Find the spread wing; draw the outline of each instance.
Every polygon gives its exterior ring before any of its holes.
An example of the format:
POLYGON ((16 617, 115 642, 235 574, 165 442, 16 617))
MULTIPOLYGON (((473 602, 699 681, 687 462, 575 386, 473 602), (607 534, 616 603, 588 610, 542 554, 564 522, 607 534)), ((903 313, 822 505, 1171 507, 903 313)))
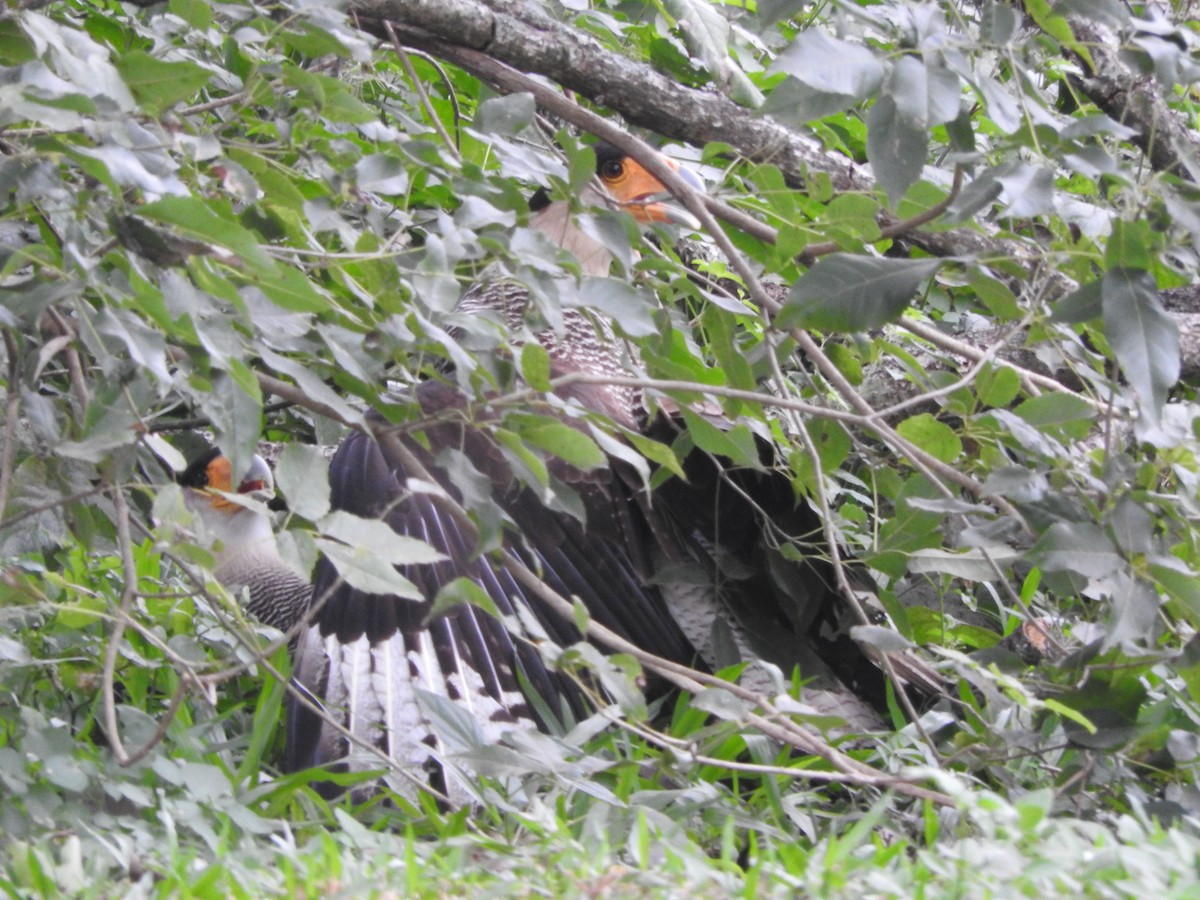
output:
MULTIPOLYGON (((316 613, 297 644, 295 678, 322 712, 293 700, 289 717, 288 766, 291 770, 330 763, 355 771, 382 768, 379 750, 405 771, 418 774, 453 797, 461 789, 447 764, 454 752, 434 726, 429 694, 453 704, 478 725, 477 739, 490 744, 511 728, 547 727, 547 717, 569 719, 586 711, 581 690, 549 664, 536 644, 543 634, 560 647, 580 640, 578 632, 524 587, 490 554, 478 555, 476 545, 430 491, 412 491, 404 464, 370 436, 355 432, 343 442, 331 465, 333 508, 385 521, 396 533, 420 538, 447 558, 441 562, 403 567, 402 573, 419 588, 421 600, 362 593, 341 579, 328 559, 319 563, 313 594, 316 613), (507 625, 473 605, 459 605, 429 621, 430 606, 441 588, 460 576, 476 582, 507 621, 507 625)), ((695 652, 637 565, 636 536, 612 530, 613 507, 632 506, 619 479, 582 482, 583 502, 597 511, 588 527, 573 517, 547 509, 538 497, 515 481, 485 433, 460 424, 432 425, 424 435, 431 447, 454 448, 486 479, 507 521, 503 543, 556 592, 580 600, 594 618, 646 649, 689 663, 695 652)), ((465 493, 422 442, 407 434, 400 439, 448 494, 461 501, 465 493)), ((462 404, 454 390, 431 381, 416 389, 421 407, 432 412, 462 404)))

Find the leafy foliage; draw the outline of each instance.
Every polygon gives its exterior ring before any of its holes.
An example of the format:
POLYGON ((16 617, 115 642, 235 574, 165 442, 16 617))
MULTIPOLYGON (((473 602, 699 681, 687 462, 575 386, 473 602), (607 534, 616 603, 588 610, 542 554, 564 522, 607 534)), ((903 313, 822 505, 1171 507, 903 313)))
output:
MULTIPOLYGON (((527 228, 527 194, 538 184, 561 196, 589 177, 592 158, 565 123, 538 120, 529 95, 498 96, 469 72, 373 38, 324 6, 178 0, 151 8, 69 0, 0 12, 0 321, 5 409, 0 464, 0 761, 3 886, 15 893, 312 894, 390 885, 418 894, 485 886, 495 891, 846 894, 1179 892, 1195 882, 1199 697, 1198 409, 1177 318, 1159 292, 1195 282, 1200 198, 1188 170, 1163 167, 1136 128, 1103 111, 1088 86, 1098 45, 1077 33, 1112 28, 1129 65, 1173 117, 1195 121, 1196 35, 1185 4, 1027 3, 714 4, 706 0, 546 5, 558 17, 687 84, 725 91, 757 114, 812 131, 833 163, 799 185, 768 158, 745 160, 726 147, 680 148, 725 200, 772 228, 772 239, 726 227, 739 259, 712 250, 718 234, 690 235, 701 259, 685 267, 665 231, 649 246, 620 212, 586 211, 580 219, 618 259, 610 279, 578 279, 577 263, 527 228), (428 548, 380 543, 368 524, 329 514, 322 453, 372 405, 398 423, 416 415, 397 390, 452 365, 458 384, 503 416, 494 433, 512 467, 551 502, 573 509, 571 493, 550 477, 556 457, 586 468, 622 451, 650 483, 668 477, 691 446, 757 465, 756 436, 776 443, 797 491, 824 506, 831 529, 876 572, 890 625, 862 633, 878 647, 902 634, 940 662, 957 695, 913 726, 844 747, 881 776, 877 786, 841 786, 823 760, 783 751, 746 724, 747 704, 716 689, 677 702, 660 731, 635 687, 636 663, 577 646, 562 661, 595 670, 615 703, 561 736, 531 735, 487 747, 446 709, 443 721, 478 780, 477 808, 324 802, 298 777, 277 773, 287 649, 215 584, 172 480, 204 427, 236 461, 247 459, 262 436, 289 443, 276 471, 287 505, 280 546, 297 569, 310 571, 318 549, 344 557, 346 574, 398 586, 389 562, 417 560, 428 548), (669 448, 595 417, 587 434, 555 419, 547 358, 486 319, 455 314, 456 301, 486 265, 499 265, 534 292, 530 334, 579 305, 615 319, 647 381, 684 410, 687 431, 669 448), (953 807, 903 797, 891 775, 948 794, 953 807), (868 162, 875 182, 837 190, 831 171, 868 162), (711 426, 700 400, 739 423, 727 432, 711 426), (941 208, 920 231, 893 224, 941 208)), ((471 509, 486 548, 504 525, 483 493, 471 509)), ((443 602, 473 602, 472 585, 458 585, 443 602)))

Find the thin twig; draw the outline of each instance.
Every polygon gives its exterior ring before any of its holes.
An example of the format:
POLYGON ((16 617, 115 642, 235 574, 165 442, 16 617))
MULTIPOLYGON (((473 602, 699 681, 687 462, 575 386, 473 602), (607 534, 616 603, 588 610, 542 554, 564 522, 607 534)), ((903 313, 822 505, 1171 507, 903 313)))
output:
POLYGON ((398 39, 391 22, 386 20, 384 24, 398 58, 402 64, 428 118, 448 149, 457 160, 461 158, 460 149, 455 141, 446 130, 435 109, 422 81, 418 76, 408 54, 398 39))
POLYGON ((248 98, 248 93, 244 91, 240 91, 221 98, 215 99, 207 102, 186 107, 179 110, 179 114, 187 116, 212 111, 222 107, 232 105, 243 101, 248 98))
POLYGON ((126 766, 131 763, 121 738, 116 713, 114 676, 121 643, 136 593, 137 585, 137 573, 132 554, 132 543, 130 537, 130 516, 122 487, 107 479, 114 507, 118 545, 124 581, 124 586, 114 618, 114 626, 108 640, 102 672, 102 696, 103 714, 107 735, 115 757, 119 765, 126 766))
MULTIPOLYGON (((144 428, 147 433, 153 433, 188 432, 203 428, 210 428, 213 424, 211 418, 206 416, 199 416, 194 418, 165 421, 161 421, 145 424, 144 428)), ((292 407, 294 402, 286 400, 263 405, 264 416, 292 407)))
MULTIPOLYGON (((880 239, 891 239, 909 233, 917 228, 934 220, 947 210, 957 197, 961 189, 964 175, 963 167, 959 165, 955 167, 952 184, 949 192, 941 201, 909 219, 881 228, 880 239)), ((834 253, 841 249, 841 245, 834 240, 807 245, 796 259, 804 265, 809 266, 820 257, 834 253)))
MULTIPOLYGON (((825 488, 824 474, 819 453, 807 429, 797 426, 794 431, 801 441, 810 460, 816 476, 813 480, 814 492, 820 515, 822 528, 839 593, 844 603, 848 605, 861 625, 871 625, 870 620, 857 594, 851 587, 842 558, 840 544, 834 526, 834 519, 825 488)), ((914 726, 936 759, 940 759, 936 746, 921 724, 920 717, 906 691, 904 681, 898 677, 891 655, 883 652, 873 654, 894 688, 897 699, 907 718, 914 726)), ((775 355, 771 354, 777 382, 781 385, 786 383, 775 355)))
POLYGON ((20 401, 20 362, 19 345, 11 329, 5 328, 3 332, 7 360, 6 415, 4 427, 2 455, 0 458, 0 518, 7 508, 15 455, 16 430, 19 419, 20 401))
MULTIPOLYGON (((821 782, 841 782, 846 779, 843 773, 835 771, 751 763, 713 757, 693 751, 682 741, 651 729, 640 726, 622 717, 613 715, 607 710, 602 710, 603 715, 614 725, 679 756, 684 758, 686 762, 756 775, 770 775, 821 782)), ((891 787, 898 783, 912 784, 911 780, 892 775, 882 774, 873 782, 864 776, 855 782, 864 786, 891 787)))
MULTIPOLYGON (((982 359, 986 351, 949 336, 930 325, 905 316, 898 324, 915 335, 944 350, 967 359, 975 361, 982 359)), ((1069 395, 1085 402, 1097 409, 1103 409, 1103 403, 1087 396, 1071 390, 1054 378, 1035 372, 1002 358, 995 358, 995 364, 1013 370, 1025 382, 1049 390, 1069 395)))
MULTIPOLYGON (((89 394, 82 362, 78 349, 72 345, 67 345, 62 351, 66 360, 72 392, 78 407, 78 415, 82 418, 86 412, 89 401, 89 394)), ((57 330, 57 334, 74 338, 78 335, 76 331, 57 309, 51 307, 47 311, 57 330)))
MULTIPOLYGON (((893 419, 902 412, 915 406, 925 404, 956 391, 971 384, 985 365, 992 361, 998 352, 1007 342, 1009 335, 1005 334, 982 350, 978 356, 971 359, 972 366, 956 380, 941 387, 922 392, 916 396, 896 403, 891 406, 879 410, 870 418, 877 418, 882 420, 893 419)), ((1028 321, 1028 317, 1016 328, 1023 327, 1028 321)))

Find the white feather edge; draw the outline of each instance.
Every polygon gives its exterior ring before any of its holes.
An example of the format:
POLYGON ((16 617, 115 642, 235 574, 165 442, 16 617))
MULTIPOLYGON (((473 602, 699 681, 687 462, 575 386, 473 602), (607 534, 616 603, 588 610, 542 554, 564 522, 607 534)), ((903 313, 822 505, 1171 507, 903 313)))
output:
POLYGON ((450 801, 455 804, 466 802, 476 793, 466 783, 419 701, 418 690, 452 700, 478 723, 484 743, 496 743, 511 729, 537 729, 531 718, 506 719, 501 713, 527 703, 520 691, 507 691, 498 702, 483 691, 483 677, 460 656, 457 642, 451 642, 458 672, 443 672, 429 630, 419 632, 414 646, 410 648, 401 633, 372 646, 365 636, 344 644, 334 634, 322 638, 314 627, 303 633, 297 653, 296 681, 313 698, 324 696, 320 704, 328 717, 340 719, 353 740, 323 722, 318 741, 320 758, 330 761, 343 760, 352 772, 384 768, 384 761, 368 747, 382 749, 396 768, 412 777, 389 778, 394 789, 408 799, 416 799, 416 782, 427 782, 429 764, 435 759, 443 768, 450 801))

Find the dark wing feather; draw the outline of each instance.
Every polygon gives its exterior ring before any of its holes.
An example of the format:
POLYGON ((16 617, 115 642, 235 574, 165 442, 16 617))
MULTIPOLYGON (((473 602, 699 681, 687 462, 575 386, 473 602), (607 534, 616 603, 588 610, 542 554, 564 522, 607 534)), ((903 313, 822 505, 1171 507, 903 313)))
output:
MULTIPOLYGON (((437 694, 460 706, 480 724, 486 737, 494 738, 503 728, 534 725, 529 708, 518 687, 514 664, 519 656, 543 690, 554 690, 535 652, 517 652, 505 626, 473 607, 463 605, 426 626, 425 620, 439 588, 457 576, 480 577, 485 563, 470 559, 470 548, 428 495, 407 492, 405 471, 386 459, 379 444, 363 434, 353 434, 343 443, 330 469, 334 507, 365 517, 383 516, 396 532, 424 539, 450 559, 446 562, 409 568, 404 574, 422 590, 424 601, 364 593, 341 581, 329 561, 320 560, 313 595, 320 607, 298 645, 295 670, 298 682, 322 701, 325 713, 341 723, 355 738, 379 749, 405 768, 434 771, 439 744, 421 704, 420 691, 437 694)), ((381 759, 358 748, 315 712, 296 704, 290 715, 288 766, 293 769, 351 759, 350 768, 380 769, 381 759)), ((511 610, 510 598, 502 594, 492 597, 502 611, 511 610)))
MULTIPOLYGON (((552 640, 561 645, 580 640, 578 632, 488 555, 476 555, 474 543, 431 495, 407 490, 408 473, 380 442, 357 432, 346 439, 331 464, 332 506, 361 516, 384 518, 397 533, 420 538, 449 558, 441 563, 406 567, 403 572, 421 591, 424 601, 365 594, 342 582, 327 559, 319 562, 313 597, 319 607, 298 644, 295 669, 297 682, 357 739, 381 750, 403 767, 432 776, 446 757, 420 700, 420 691, 438 694, 461 707, 480 724, 485 741, 510 728, 545 726, 533 710, 544 708, 573 717, 586 710, 578 691, 568 679, 550 669, 532 641, 513 637, 504 624, 473 606, 460 606, 427 624, 431 601, 445 584, 462 575, 475 581, 507 617, 520 605, 529 610, 552 640), (545 705, 529 703, 517 671, 545 705)), ((426 430, 430 446, 459 448, 478 471, 492 478, 494 495, 512 525, 504 544, 557 593, 579 598, 595 619, 643 647, 686 663, 696 655, 658 596, 637 570, 629 533, 614 534, 603 528, 605 504, 630 504, 626 494, 604 496, 606 490, 625 491, 620 480, 580 480, 586 504, 597 511, 594 528, 549 509, 514 480, 487 437, 477 429, 439 423, 426 430)), ((319 714, 294 701, 289 716, 288 765, 291 770, 330 763, 366 770, 383 766, 378 756, 363 752, 319 714)), ((416 389, 421 408, 432 412, 462 405, 461 396, 441 383, 429 382, 416 389)), ((445 469, 410 435, 399 438, 446 491, 459 500, 462 495, 445 469)))
MULTIPOLYGON (((815 704, 847 714, 854 729, 871 730, 883 721, 871 711, 886 712, 886 680, 871 652, 850 638, 849 631, 857 622, 839 591, 820 516, 808 501, 796 497, 790 479, 773 467, 773 448, 760 442, 761 468, 737 467, 728 460, 694 449, 683 462, 687 480, 671 479, 657 488, 649 515, 671 562, 685 561, 708 574, 719 602, 750 654, 779 665, 787 675, 796 665, 811 687, 807 694, 815 704), (800 555, 780 553, 779 545, 789 541, 800 555)), ((903 678, 924 695, 940 694, 941 678, 913 656, 901 655, 892 658, 903 678)), ((872 594, 876 587, 863 565, 843 551, 848 580, 855 591, 872 594)), ((674 435, 675 424, 663 415, 647 430, 668 443, 674 435)))

